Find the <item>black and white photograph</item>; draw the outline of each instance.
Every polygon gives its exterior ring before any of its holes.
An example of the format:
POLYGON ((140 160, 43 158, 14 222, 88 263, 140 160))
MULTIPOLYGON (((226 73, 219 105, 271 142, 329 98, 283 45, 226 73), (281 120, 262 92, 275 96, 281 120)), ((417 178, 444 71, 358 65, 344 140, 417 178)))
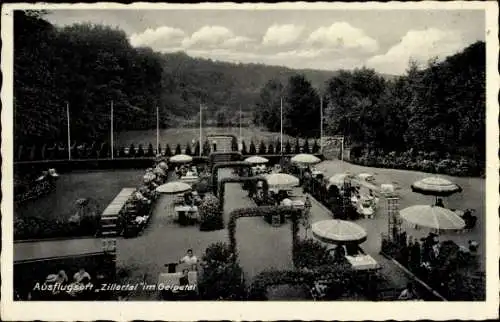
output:
POLYGON ((184 319, 264 319, 267 312, 274 319, 372 319, 498 318, 499 227, 498 206, 498 4, 494 2, 407 3, 169 4, 9 4, 2 7, 2 315, 8 320, 184 319))

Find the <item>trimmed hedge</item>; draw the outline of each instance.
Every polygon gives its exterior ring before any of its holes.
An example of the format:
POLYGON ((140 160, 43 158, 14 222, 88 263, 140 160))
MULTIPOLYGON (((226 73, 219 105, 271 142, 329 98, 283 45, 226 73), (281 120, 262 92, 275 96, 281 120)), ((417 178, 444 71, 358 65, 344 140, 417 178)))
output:
POLYGON ((199 227, 200 231, 210 231, 219 230, 224 228, 223 216, 220 205, 219 199, 212 194, 206 194, 203 199, 201 204, 199 207, 200 221, 200 225, 199 227))

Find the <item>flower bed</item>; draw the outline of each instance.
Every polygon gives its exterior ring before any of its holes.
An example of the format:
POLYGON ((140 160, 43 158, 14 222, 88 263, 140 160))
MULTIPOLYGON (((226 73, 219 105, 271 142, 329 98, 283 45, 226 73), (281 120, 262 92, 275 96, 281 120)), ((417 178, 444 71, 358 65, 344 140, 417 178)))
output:
POLYGON ((455 176, 480 176, 485 174, 485 163, 470 157, 453 157, 448 155, 443 158, 438 156, 437 153, 429 153, 421 152, 415 153, 411 151, 401 153, 391 152, 384 155, 366 154, 359 156, 353 157, 350 162, 364 166, 410 170, 421 171, 431 173, 445 174, 455 176))
POLYGON ((123 231, 123 235, 128 238, 138 236, 145 228, 149 222, 154 204, 154 203, 160 195, 156 192, 156 188, 167 181, 168 173, 168 167, 165 162, 158 162, 153 170, 152 168, 147 170, 145 175, 143 185, 138 188, 127 201, 124 207, 120 213, 120 230, 123 231))
POLYGON ((433 255, 432 250, 425 246, 425 240, 422 245, 418 242, 406 245, 406 238, 399 238, 399 243, 383 238, 381 251, 394 259, 420 279, 450 301, 483 301, 485 298, 485 280, 483 272, 478 271, 478 265, 477 258, 469 252, 462 249, 452 241, 445 241, 438 243, 439 247, 439 251, 437 255, 433 255))

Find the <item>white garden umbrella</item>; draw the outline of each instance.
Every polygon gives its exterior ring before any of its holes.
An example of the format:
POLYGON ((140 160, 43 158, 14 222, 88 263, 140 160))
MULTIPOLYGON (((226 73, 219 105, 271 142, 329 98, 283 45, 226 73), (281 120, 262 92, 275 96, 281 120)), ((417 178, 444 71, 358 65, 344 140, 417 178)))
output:
POLYGON ((247 158, 243 161, 253 164, 260 164, 267 163, 269 160, 263 157, 257 156, 252 156, 247 158))
POLYGON ((465 228, 465 223, 463 219, 453 211, 438 206, 430 205, 414 205, 401 210, 400 213, 401 218, 410 223, 421 227, 425 227, 440 230, 459 230, 465 228))
POLYGON ((288 174, 282 173, 273 173, 265 176, 269 186, 277 187, 294 186, 298 186, 299 184, 299 179, 296 177, 288 174))
POLYGON ((184 192, 191 190, 191 186, 188 184, 183 182, 175 181, 173 182, 169 182, 160 186, 156 188, 156 191, 160 193, 174 194, 184 192))
POLYGON ((335 185, 339 187, 343 187, 346 179, 347 178, 351 177, 351 175, 346 173, 340 173, 334 175, 328 179, 328 183, 331 185, 335 185))
POLYGON ((426 195, 439 196, 444 197, 449 196, 455 193, 462 191, 462 188, 456 184, 446 179, 436 176, 428 177, 424 179, 417 181, 411 185, 412 191, 426 195))
POLYGON ((311 154, 298 154, 291 158, 291 161, 295 163, 310 164, 315 164, 321 162, 321 160, 315 156, 311 154))
POLYGON ((180 155, 177 155, 170 157, 169 161, 173 163, 188 163, 193 161, 191 160, 193 160, 191 156, 183 154, 178 154, 180 155))
POLYGON ((360 226, 352 222, 343 220, 325 220, 316 222, 312 224, 312 231, 314 236, 318 239, 324 242, 337 244, 340 243, 347 243, 352 242, 361 243, 365 241, 367 237, 367 232, 360 226))

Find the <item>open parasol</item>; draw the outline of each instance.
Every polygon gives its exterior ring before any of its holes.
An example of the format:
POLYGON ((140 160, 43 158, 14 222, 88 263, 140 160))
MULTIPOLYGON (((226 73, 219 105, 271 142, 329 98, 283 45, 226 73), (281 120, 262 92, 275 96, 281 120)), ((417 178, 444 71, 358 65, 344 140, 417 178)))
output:
POLYGON ((173 163, 187 163, 192 162, 192 157, 188 155, 182 154, 178 154, 180 155, 177 155, 170 157, 169 161, 173 163))
POLYGON ((356 224, 349 221, 339 220, 333 219, 335 220, 325 220, 316 222, 312 224, 312 231, 314 236, 318 239, 324 242, 337 244, 342 243, 351 243, 349 242, 361 243, 365 241, 367 237, 366 231, 360 226, 356 224))
POLYGON ((191 186, 189 184, 182 182, 176 181, 172 181, 174 182, 169 182, 160 186, 156 188, 156 191, 160 193, 173 194, 184 192, 191 190, 191 186))
POLYGON ((321 162, 321 160, 315 156, 311 154, 298 154, 291 158, 291 162, 297 163, 308 164, 315 164, 321 162))
POLYGON ((299 184, 299 179, 294 176, 288 174, 282 173, 273 173, 265 176, 269 186, 276 187, 284 187, 288 186, 289 187, 298 186, 299 184))
POLYGON ((465 228, 465 223, 463 219, 453 211, 445 208, 431 205, 414 205, 401 210, 400 213, 401 218, 410 223, 421 227, 425 227, 440 230, 459 230, 465 228))
POLYGON ((421 180, 417 181, 411 185, 412 191, 418 193, 426 195, 439 196, 444 197, 449 196, 455 193, 462 191, 462 188, 456 184, 446 179, 440 177, 434 176, 432 177, 428 177, 421 180))
POLYGON ((252 156, 247 158, 243 161, 253 164, 263 164, 268 162, 269 160, 263 157, 257 156, 252 156))

